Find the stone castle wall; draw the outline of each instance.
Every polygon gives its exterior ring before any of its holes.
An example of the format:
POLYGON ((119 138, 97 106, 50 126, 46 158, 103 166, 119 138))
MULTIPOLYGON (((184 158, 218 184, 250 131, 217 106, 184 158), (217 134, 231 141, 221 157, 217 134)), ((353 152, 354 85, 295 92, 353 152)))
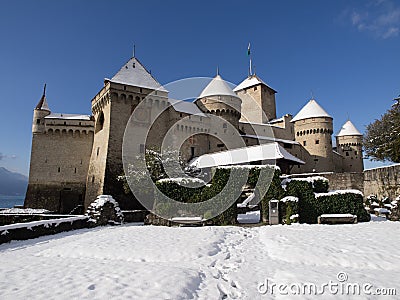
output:
POLYGON ((378 198, 387 197, 394 199, 400 195, 400 165, 399 164, 390 166, 373 169, 365 170, 364 173, 364 195, 367 196, 373 194, 377 196, 378 198))
POLYGON ((57 212, 68 213, 77 206, 83 204, 90 154, 92 150, 93 136, 93 131, 89 125, 78 129, 79 123, 75 124, 69 125, 72 121, 62 121, 62 126, 57 126, 54 124, 47 125, 44 133, 33 133, 29 182, 24 206, 34 208, 45 208, 57 212), (66 126, 63 122, 68 122, 66 126))

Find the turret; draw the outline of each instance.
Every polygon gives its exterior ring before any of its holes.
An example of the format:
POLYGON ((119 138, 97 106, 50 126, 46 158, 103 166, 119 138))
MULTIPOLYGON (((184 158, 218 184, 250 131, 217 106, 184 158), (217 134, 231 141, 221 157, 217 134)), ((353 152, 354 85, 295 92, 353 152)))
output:
POLYGON ((266 123, 271 120, 276 119, 276 104, 275 97, 276 91, 269 86, 263 81, 255 74, 249 76, 238 85, 233 91, 241 98, 242 102, 242 121, 256 123, 266 123))
POLYGON ((337 152, 343 156, 343 172, 362 172, 364 167, 363 165, 362 144, 363 136, 349 119, 342 127, 336 138, 337 152))
POLYGON ((239 126, 239 121, 241 114, 241 105, 242 101, 233 91, 229 86, 227 82, 223 80, 219 74, 217 74, 202 92, 196 102, 199 108, 204 112, 214 114, 223 118, 232 124, 237 130, 239 126))
POLYGON ((310 155, 310 161, 307 161, 310 171, 318 172, 333 171, 333 159, 332 138, 331 136, 333 132, 333 118, 312 98, 299 112, 291 121, 294 123, 295 140, 301 144, 307 151, 310 155))
POLYGON ((39 102, 34 110, 33 117, 32 129, 32 133, 44 133, 45 129, 45 127, 44 118, 51 113, 51 112, 48 106, 46 98, 46 83, 44 86, 43 94, 39 102))

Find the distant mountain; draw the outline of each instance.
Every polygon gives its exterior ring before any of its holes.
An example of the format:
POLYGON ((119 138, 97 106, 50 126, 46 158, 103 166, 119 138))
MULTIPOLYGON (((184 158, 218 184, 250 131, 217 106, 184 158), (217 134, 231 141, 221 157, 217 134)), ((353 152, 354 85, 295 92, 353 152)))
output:
POLYGON ((28 183, 28 179, 27 177, 23 175, 18 173, 12 172, 3 167, 0 167, 0 195, 13 196, 20 195, 24 195, 26 192, 27 187, 28 183))

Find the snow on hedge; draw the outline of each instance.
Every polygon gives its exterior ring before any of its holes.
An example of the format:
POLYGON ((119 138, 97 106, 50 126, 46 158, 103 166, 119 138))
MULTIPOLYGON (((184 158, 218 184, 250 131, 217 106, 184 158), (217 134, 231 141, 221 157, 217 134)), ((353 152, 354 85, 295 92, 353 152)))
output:
POLYGON ((354 189, 350 189, 346 190, 336 190, 330 191, 326 193, 315 193, 315 198, 319 198, 319 197, 335 195, 342 194, 358 194, 362 196, 363 196, 363 193, 361 191, 354 189))
POLYGON ((175 178, 167 178, 161 179, 156 182, 161 183, 167 182, 176 183, 180 185, 186 185, 195 183, 197 184, 206 185, 206 182, 203 180, 198 178, 190 177, 179 177, 175 178))
POLYGON ((221 169, 269 169, 280 170, 279 166, 275 165, 271 165, 265 164, 267 165, 237 165, 223 166, 219 166, 216 168, 221 169))
POLYGON ((300 200, 296 197, 292 196, 287 196, 283 198, 279 201, 286 202, 297 202, 300 200))
POLYGON ((313 186, 314 188, 314 182, 317 181, 321 181, 329 183, 329 181, 327 178, 320 176, 310 176, 312 177, 297 178, 299 177, 294 178, 288 177, 282 180, 282 187, 286 187, 289 182, 293 180, 299 181, 303 181, 310 182, 313 186))

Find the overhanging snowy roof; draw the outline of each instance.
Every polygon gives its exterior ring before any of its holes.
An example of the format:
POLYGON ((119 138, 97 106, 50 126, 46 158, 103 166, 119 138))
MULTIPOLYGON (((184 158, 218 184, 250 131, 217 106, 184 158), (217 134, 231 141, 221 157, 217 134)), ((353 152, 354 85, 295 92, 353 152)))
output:
POLYGON ((209 84, 203 90, 198 98, 208 97, 211 96, 228 96, 237 97, 237 96, 233 91, 226 81, 222 79, 221 75, 217 75, 217 76, 213 78, 209 84))
POLYGON ((340 131, 337 136, 339 137, 342 136, 362 136, 362 134, 361 134, 350 120, 348 120, 342 127, 340 131))
POLYGON ((262 80, 256 75, 253 75, 248 77, 244 80, 236 87, 232 90, 235 92, 251 87, 256 85, 261 84, 266 86, 272 90, 276 93, 276 91, 269 86, 262 80))
POLYGON ((199 108, 195 103, 187 101, 171 99, 168 99, 168 101, 173 107, 176 111, 185 113, 189 114, 194 115, 206 116, 199 108))
POLYGON ((137 58, 133 57, 125 64, 122 67, 111 79, 106 79, 112 82, 122 84, 133 86, 140 87, 167 92, 167 90, 150 74, 140 62, 137 58))
POLYGON ((267 143, 269 144, 258 145, 249 147, 245 147, 236 149, 223 151, 215 153, 203 155, 193 160, 189 165, 199 168, 204 168, 208 167, 232 165, 239 164, 243 164, 255 161, 270 160, 285 160, 293 163, 294 164, 304 164, 304 162, 288 152, 282 147, 277 143, 267 143))
POLYGON ((314 99, 311 99, 297 114, 290 122, 294 122, 300 120, 311 118, 321 117, 325 117, 332 118, 314 99))
POLYGON ((56 119, 75 120, 83 120, 87 121, 91 120, 91 116, 89 115, 70 114, 58 113, 51 113, 51 114, 45 117, 45 119, 56 119))

